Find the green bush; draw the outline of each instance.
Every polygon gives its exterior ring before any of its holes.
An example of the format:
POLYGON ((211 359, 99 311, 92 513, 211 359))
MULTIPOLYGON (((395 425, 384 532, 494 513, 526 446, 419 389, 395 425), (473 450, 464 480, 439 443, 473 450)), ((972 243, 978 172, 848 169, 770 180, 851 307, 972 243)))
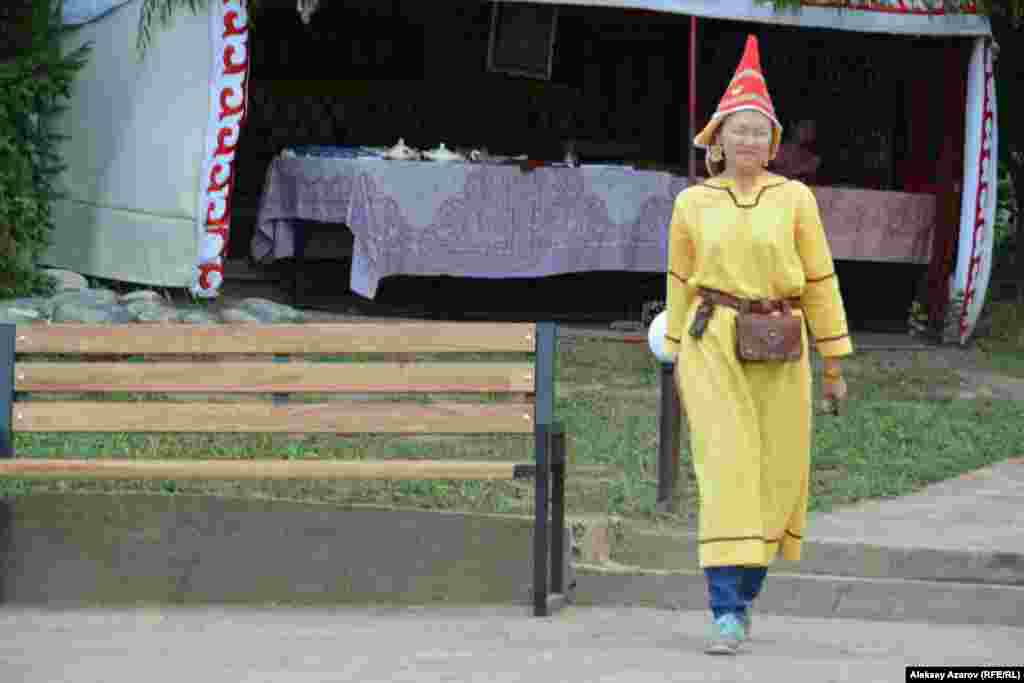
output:
POLYGON ((58 103, 70 97, 70 87, 74 76, 84 65, 91 46, 86 44, 66 56, 61 54, 61 0, 34 0, 32 4, 31 34, 27 49, 21 50, 11 59, 0 63, 0 298, 52 293, 54 284, 36 268, 36 263, 49 244, 53 228, 51 201, 61 197, 52 186, 53 178, 64 169, 55 150, 58 141, 66 137, 55 134, 52 129, 53 116, 66 108, 58 103))
POLYGON ((1017 236, 1014 231, 1014 219, 1019 220, 1019 205, 1016 201, 1009 171, 1006 165, 1001 163, 999 168, 997 209, 993 229, 993 263, 997 271, 1011 265, 1010 257, 1017 249, 1017 236))

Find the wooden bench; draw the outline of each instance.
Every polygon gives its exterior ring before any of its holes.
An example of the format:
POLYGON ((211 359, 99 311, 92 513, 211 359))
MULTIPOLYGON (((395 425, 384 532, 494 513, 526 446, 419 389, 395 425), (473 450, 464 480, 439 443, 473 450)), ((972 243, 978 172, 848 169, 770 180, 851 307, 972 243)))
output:
POLYGON ((555 324, 394 322, 374 323, 273 325, 0 325, 0 478, 167 480, 490 480, 535 479, 533 613, 543 617, 567 604, 563 566, 565 555, 565 431, 554 419, 555 324), (533 436, 533 463, 443 460, 166 460, 64 457, 45 459, 14 456, 13 433, 17 432, 264 433, 516 434, 533 436), (98 393, 159 394, 224 394, 271 395, 270 400, 223 402, 151 400, 125 401, 67 400, 61 396, 32 401, 32 395, 98 393), (440 398, 436 402, 367 400, 366 394, 428 395, 435 394, 471 394, 475 402, 440 398), (391 354, 400 360, 365 362, 319 362, 292 358, 308 355, 391 354), (484 361, 410 362, 410 354, 482 354, 484 361), (362 399, 298 402, 293 397, 301 393, 362 394, 362 399), (521 362, 494 361, 494 353, 524 353, 521 362), (268 354, 266 361, 237 360, 239 354, 268 354), (484 400, 484 394, 505 394, 506 401, 484 400), (143 362, 123 362, 128 354, 143 362), (83 356, 88 362, 59 356, 83 356))

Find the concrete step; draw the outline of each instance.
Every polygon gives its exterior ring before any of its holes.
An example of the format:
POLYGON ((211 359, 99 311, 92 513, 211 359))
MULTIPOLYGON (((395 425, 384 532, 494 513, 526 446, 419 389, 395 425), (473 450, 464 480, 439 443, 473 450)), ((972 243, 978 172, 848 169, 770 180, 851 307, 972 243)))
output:
MULTIPOLYGON (((943 582, 960 582, 1024 587, 1024 555, 1010 552, 894 547, 861 543, 842 543, 808 540, 803 545, 803 558, 798 562, 778 561, 775 566, 782 572, 806 575, 826 575, 863 578, 917 580, 943 582)), ((653 570, 686 571, 698 567, 697 534, 693 532, 646 528, 621 522, 610 536, 608 559, 621 564, 653 570)))
MULTIPOLYGON (((1024 587, 970 583, 798 574, 787 573, 772 569, 756 604, 755 613, 816 618, 847 618, 886 621, 984 625, 1024 627, 1024 587)), ((622 565, 592 565, 577 563, 574 568, 576 583, 573 598, 574 604, 592 606, 643 606, 677 610, 708 610, 706 579, 700 571, 656 571, 622 565)))

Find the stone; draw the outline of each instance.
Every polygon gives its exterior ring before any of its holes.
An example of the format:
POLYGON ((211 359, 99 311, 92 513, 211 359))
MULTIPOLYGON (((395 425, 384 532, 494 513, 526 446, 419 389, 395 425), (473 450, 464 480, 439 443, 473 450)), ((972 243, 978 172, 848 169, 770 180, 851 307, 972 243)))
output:
POLYGON ((119 302, 126 304, 136 302, 162 303, 166 300, 158 293, 151 290, 138 290, 119 296, 119 302))
POLYGON ((28 310, 34 310, 44 319, 49 319, 52 315, 54 307, 50 299, 39 297, 30 297, 26 298, 20 298, 1 303, 0 306, 28 310))
POLYGON ((54 296, 51 300, 55 308, 62 304, 71 303, 82 305, 105 305, 116 304, 118 300, 117 294, 111 290, 99 289, 86 289, 84 290, 72 290, 60 293, 54 296))
POLYGON ((58 292, 66 291, 83 290, 89 289, 89 285, 87 279, 83 276, 77 273, 70 271, 58 269, 44 269, 43 273, 51 276, 56 280, 58 292))
POLYGON ((142 300, 138 300, 128 304, 123 308, 133 315, 138 322, 176 322, 179 318, 179 313, 174 309, 160 303, 142 300))
POLYGON ((184 324, 217 324, 221 322, 216 315, 202 308, 187 310, 183 310, 179 312, 179 321, 184 324))
POLYGON ((574 544, 574 553, 578 561, 589 564, 605 564, 611 560, 611 541, 609 531, 609 526, 606 520, 594 519, 578 519, 571 522, 574 544))
POLYGON ((270 324, 277 323, 299 323, 304 321, 305 317, 303 313, 289 306, 264 299, 256 298, 251 298, 241 301, 236 309, 253 315, 261 322, 270 324))
POLYGON ((52 297, 29 297, 0 301, 0 322, 24 323, 41 322, 95 324, 174 323, 211 325, 220 324, 264 324, 309 322, 314 318, 297 309, 265 299, 255 298, 247 299, 217 314, 219 307, 186 302, 176 305, 154 290, 142 289, 120 296, 109 289, 80 289, 60 291, 52 297))
POLYGON ((259 324, 265 322, 249 312, 240 309, 230 308, 221 311, 221 318, 225 323, 238 324, 259 324))
POLYGON ((134 322, 135 318, 129 311, 115 304, 99 304, 91 305, 78 302, 66 302, 56 306, 51 322, 58 323, 104 324, 113 323, 127 323, 134 322))
POLYGON ((13 306, 0 307, 0 323, 9 324, 18 324, 38 322, 44 318, 39 311, 29 308, 20 308, 13 306))

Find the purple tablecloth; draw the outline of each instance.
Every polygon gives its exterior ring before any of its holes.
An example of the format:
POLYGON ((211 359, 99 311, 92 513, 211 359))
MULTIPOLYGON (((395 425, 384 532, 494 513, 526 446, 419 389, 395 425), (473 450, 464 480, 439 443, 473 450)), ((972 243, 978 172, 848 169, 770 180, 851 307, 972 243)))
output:
POLYGON ((493 278, 536 277, 565 273, 604 270, 664 272, 667 264, 667 234, 674 198, 687 185, 687 179, 662 172, 638 171, 624 167, 540 168, 526 174, 515 166, 460 163, 401 162, 370 159, 276 158, 268 168, 251 250, 256 261, 268 261, 294 255, 294 220, 345 224, 354 233, 351 290, 372 299, 381 278, 391 275, 440 275, 493 278))
MULTIPOLYGON (((347 225, 354 237, 350 289, 372 299, 381 278, 398 274, 497 278, 536 277, 563 273, 608 270, 664 272, 667 264, 667 234, 674 198, 687 184, 687 178, 618 166, 570 168, 546 167, 526 173, 514 166, 302 157, 276 159, 269 165, 252 246, 253 257, 262 262, 294 255, 294 221, 303 219, 347 225)), ((920 263, 929 262, 936 208, 935 195, 876 191, 852 188, 814 187, 834 259, 920 263)))

